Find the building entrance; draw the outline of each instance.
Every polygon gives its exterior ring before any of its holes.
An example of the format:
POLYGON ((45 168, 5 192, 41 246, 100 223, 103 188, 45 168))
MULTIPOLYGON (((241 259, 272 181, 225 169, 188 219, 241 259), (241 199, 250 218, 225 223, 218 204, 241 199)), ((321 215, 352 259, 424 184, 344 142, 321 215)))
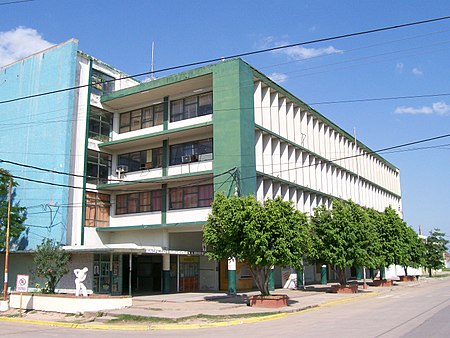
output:
MULTIPOLYGON (((162 277, 162 256, 158 255, 141 255, 137 256, 132 256, 131 290, 133 294, 138 293, 145 293, 162 292, 162 285, 161 281, 162 277)), ((123 259, 123 275, 128 277, 129 271, 129 259, 123 259)), ((123 289, 126 293, 129 288, 129 278, 124 278, 123 289)))
POLYGON ((199 257, 193 256, 180 256, 179 260, 180 264, 180 269, 179 288, 180 292, 184 292, 197 291, 199 290, 199 257))

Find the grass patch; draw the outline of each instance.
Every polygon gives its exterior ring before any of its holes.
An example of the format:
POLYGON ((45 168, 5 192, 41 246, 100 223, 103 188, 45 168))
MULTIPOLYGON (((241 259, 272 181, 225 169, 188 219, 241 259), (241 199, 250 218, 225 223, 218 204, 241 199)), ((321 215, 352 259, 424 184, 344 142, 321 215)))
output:
POLYGON ((119 315, 115 318, 110 320, 109 323, 137 322, 140 323, 163 324, 171 324, 184 323, 201 320, 207 322, 218 322, 231 320, 235 319, 250 318, 257 318, 270 316, 279 313, 277 312, 266 312, 268 313, 263 313, 231 315, 210 315, 202 314, 178 318, 152 317, 133 315, 129 315, 125 314, 119 315))
POLYGON ((444 278, 450 277, 450 275, 448 274, 436 274, 438 275, 433 275, 430 277, 428 275, 428 278, 444 278))
POLYGON ((20 316, 20 314, 5 314, 0 316, 3 316, 1 317, 11 318, 15 318, 20 316))

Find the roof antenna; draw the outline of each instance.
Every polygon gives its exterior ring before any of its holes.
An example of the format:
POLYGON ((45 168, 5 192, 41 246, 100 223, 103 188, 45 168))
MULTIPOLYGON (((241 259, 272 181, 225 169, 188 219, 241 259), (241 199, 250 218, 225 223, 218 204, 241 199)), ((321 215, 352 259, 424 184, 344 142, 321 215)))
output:
POLYGON ((153 41, 152 40, 151 57, 151 64, 150 81, 151 81, 155 80, 154 71, 154 54, 155 42, 153 41))

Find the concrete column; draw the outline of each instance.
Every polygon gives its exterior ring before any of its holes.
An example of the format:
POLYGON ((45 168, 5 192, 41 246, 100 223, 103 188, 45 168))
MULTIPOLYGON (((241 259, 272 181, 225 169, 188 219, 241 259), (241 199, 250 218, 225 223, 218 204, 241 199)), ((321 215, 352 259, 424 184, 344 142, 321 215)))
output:
POLYGON ((270 271, 268 285, 268 289, 269 291, 273 291, 275 290, 274 273, 274 267, 272 266, 270 271))
POLYGON ((321 268, 321 284, 326 285, 327 283, 327 269, 326 265, 322 265, 321 268))
POLYGON ((130 297, 132 296, 132 253, 130 253, 129 256, 129 273, 128 280, 129 288, 128 292, 130 297))
POLYGON ((163 254, 163 261, 162 282, 162 293, 165 294, 170 293, 170 254, 163 254))
POLYGON ((361 280, 362 278, 362 267, 357 266, 356 269, 356 278, 357 280, 361 280))
POLYGON ((296 269, 297 279, 297 289, 304 289, 305 284, 304 281, 304 269, 303 267, 297 270, 296 269))
POLYGON ((236 260, 233 256, 228 259, 228 294, 231 295, 236 295, 236 260))

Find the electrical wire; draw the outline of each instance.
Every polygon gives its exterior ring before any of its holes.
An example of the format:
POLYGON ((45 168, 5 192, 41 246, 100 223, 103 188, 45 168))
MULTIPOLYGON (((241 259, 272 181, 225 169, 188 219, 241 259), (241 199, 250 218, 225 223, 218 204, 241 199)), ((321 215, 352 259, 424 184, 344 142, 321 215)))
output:
POLYGON ((27 2, 31 2, 35 0, 17 0, 15 1, 1 2, 0 5, 1 6, 15 4, 23 3, 27 2))
POLYGON ((98 84, 113 82, 126 79, 163 72, 205 64, 236 58, 253 55, 306 45, 358 36, 381 32, 386 31, 441 21, 450 19, 450 16, 443 16, 435 18, 390 26, 350 33, 338 35, 296 43, 262 49, 221 57, 198 61, 151 71, 144 72, 111 80, 106 80, 88 84, 69 87, 30 95, 0 101, 0 104, 9 103, 27 99, 39 97, 92 86, 98 84))

